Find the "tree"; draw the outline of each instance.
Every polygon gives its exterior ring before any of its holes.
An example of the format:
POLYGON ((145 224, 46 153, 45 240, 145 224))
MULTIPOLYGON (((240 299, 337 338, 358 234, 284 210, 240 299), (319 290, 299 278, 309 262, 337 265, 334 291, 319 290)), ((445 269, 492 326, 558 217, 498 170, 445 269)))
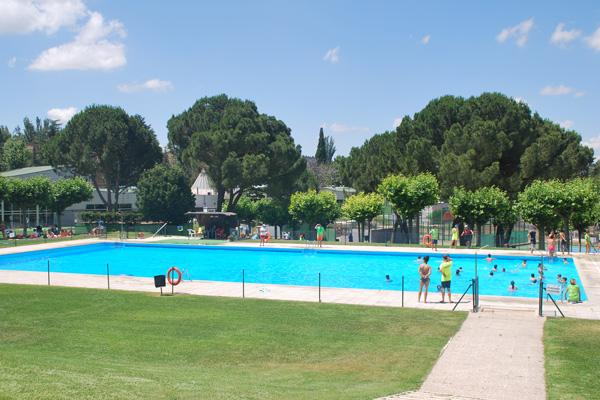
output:
POLYGON ((3 168, 7 170, 22 168, 31 165, 32 155, 31 151, 27 148, 25 143, 22 139, 13 137, 6 140, 3 146, 3 158, 2 160, 3 168))
MULTIPOLYGON (((51 204, 52 195, 51 190, 51 183, 49 179, 45 177, 33 177, 26 179, 10 179, 6 180, 6 201, 16 207, 23 210, 28 210, 37 206, 46 207, 51 204)), ((27 221, 24 221, 23 231, 26 235, 27 227, 27 221)))
POLYGON ((539 247, 540 251, 545 249, 545 244, 543 238, 546 232, 556 229, 559 225, 561 221, 560 217, 555 212, 555 189, 556 185, 552 182, 537 180, 526 187, 518 196, 516 207, 518 212, 525 221, 531 223, 536 226, 540 233, 539 247))
MULTIPOLYGON (((439 201, 439 187, 437 179, 431 173, 423 173, 415 176, 391 175, 385 178, 378 187, 377 191, 391 204, 396 217, 394 225, 392 241, 395 242, 396 238, 395 236, 399 223, 402 222, 408 237, 408 243, 412 243, 412 229, 414 220, 425 207, 435 204, 439 201)), ((420 235, 417 230, 417 237, 420 235)))
POLYGON ((195 200, 188 184, 187 178, 182 170, 178 167, 171 167, 159 164, 143 173, 138 181, 137 190, 137 201, 138 207, 146 219, 146 220, 157 221, 179 224, 187 220, 185 213, 193 209, 195 205, 195 200))
POLYGON ((140 115, 129 116, 122 108, 103 105, 93 105, 75 115, 53 141, 53 166, 58 167, 65 167, 77 174, 90 179, 99 196, 109 211, 118 210, 120 193, 127 188, 135 185, 143 171, 150 168, 162 159, 162 152, 153 131, 140 115), (106 188, 106 196, 100 189, 106 188))
POLYGON ((57 224, 60 229, 61 227, 61 216, 66 208, 78 203, 91 199, 93 192, 93 186, 81 177, 74 177, 76 178, 62 179, 52 182, 50 189, 50 198, 47 207, 57 214, 57 224))
POLYGON ((32 150, 32 161, 33 165, 47 165, 50 161, 51 154, 49 152, 48 142, 55 136, 56 136, 60 129, 60 124, 56 121, 48 119, 41 120, 38 116, 35 120, 35 125, 26 117, 23 121, 23 128, 21 136, 32 150))
POLYGON ((268 198, 262 198, 256 202, 257 212, 257 216, 260 221, 275 227, 275 238, 278 237, 277 229, 281 230, 281 226, 288 223, 290 220, 290 216, 288 210, 289 205, 287 205, 279 201, 268 198))
POLYGON ((246 195, 243 195, 239 200, 236 209, 236 213, 239 221, 247 224, 251 224, 257 220, 258 216, 257 205, 257 201, 253 199, 246 195))
POLYGON ((306 164, 301 155, 300 147, 295 145, 289 128, 281 121, 272 116, 259 113, 255 103, 221 95, 199 99, 189 110, 171 118, 168 122, 169 148, 183 165, 194 175, 204 168, 217 189, 217 209, 222 210, 225 193, 229 193, 228 211, 234 211, 241 196, 254 187, 264 186, 267 194, 274 198, 286 198, 291 194, 290 189, 305 170, 306 164))
POLYGON ((315 158, 319 164, 329 164, 333 161, 333 157, 336 150, 333 138, 329 136, 325 136, 322 126, 319 132, 319 136, 317 148, 315 158))
POLYGON ((337 203, 335 195, 331 192, 317 192, 313 190, 305 192, 296 192, 290 197, 289 213, 294 220, 305 223, 311 228, 318 223, 326 226, 340 216, 340 209, 337 203))
POLYGON ((468 98, 445 96, 433 100, 412 117, 405 117, 394 132, 386 132, 372 137, 360 147, 351 148, 349 156, 340 159, 340 175, 344 184, 363 190, 373 190, 384 177, 391 174, 411 175, 422 172, 432 172, 440 182, 441 196, 446 199, 452 194, 455 187, 461 186, 471 191, 486 186, 496 186, 505 191, 513 199, 526 185, 539 178, 551 178, 568 179, 588 174, 593 161, 593 150, 583 145, 580 137, 575 131, 568 131, 532 112, 527 105, 498 93, 484 93, 478 96, 468 98))
MULTIPOLYGON (((481 247, 481 241, 482 225, 491 220, 496 225, 505 223, 513 218, 512 207, 507 195, 504 191, 496 187, 483 187, 473 191, 460 187, 455 189, 454 193, 449 200, 450 209, 456 219, 461 222, 470 224, 476 227, 477 240, 476 245, 481 247)), ((499 244, 504 246, 504 243, 499 244)))
POLYGON ((367 223, 368 229, 368 236, 371 237, 371 223, 374 218, 382 213, 384 197, 377 193, 373 193, 365 194, 363 191, 347 198, 342 205, 341 211, 344 216, 358 222, 361 233, 359 240, 361 243, 364 239, 365 221, 367 223))
POLYGON ((560 184, 554 186, 556 204, 554 209, 557 214, 561 216, 563 222, 563 226, 566 231, 566 236, 568 243, 570 247, 570 239, 569 228, 571 224, 578 230, 580 239, 587 227, 594 224, 598 221, 596 213, 598 204, 600 201, 600 195, 597 187, 591 179, 585 179, 578 178, 565 182, 560 182, 560 184))

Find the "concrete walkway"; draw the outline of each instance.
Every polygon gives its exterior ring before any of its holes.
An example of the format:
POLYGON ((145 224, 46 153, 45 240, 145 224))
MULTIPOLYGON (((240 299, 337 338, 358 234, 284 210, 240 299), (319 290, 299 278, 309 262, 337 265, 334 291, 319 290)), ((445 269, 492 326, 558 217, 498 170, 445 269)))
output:
POLYGON ((457 399, 506 400, 520 399, 544 400, 546 396, 544 370, 544 358, 542 337, 545 318, 541 318, 528 311, 509 311, 488 310, 475 314, 471 313, 460 330, 450 341, 419 391, 386 397, 385 400, 412 399, 457 399))

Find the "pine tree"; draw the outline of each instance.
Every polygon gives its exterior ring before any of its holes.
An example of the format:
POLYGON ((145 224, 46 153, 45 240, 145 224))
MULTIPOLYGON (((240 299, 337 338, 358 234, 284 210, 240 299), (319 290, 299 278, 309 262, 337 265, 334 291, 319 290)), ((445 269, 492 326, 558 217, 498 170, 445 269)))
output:
POLYGON ((322 126, 319 132, 319 136, 317 148, 316 152, 315 157, 318 163, 321 164, 327 163, 327 156, 325 138, 322 126))

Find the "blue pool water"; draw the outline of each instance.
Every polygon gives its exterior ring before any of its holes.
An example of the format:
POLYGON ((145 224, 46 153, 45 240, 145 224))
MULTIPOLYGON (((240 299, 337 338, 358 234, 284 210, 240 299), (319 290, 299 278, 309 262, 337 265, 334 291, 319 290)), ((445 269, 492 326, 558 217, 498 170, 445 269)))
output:
MULTIPOLYGON (((46 271, 49 260, 52 272, 96 274, 106 274, 106 265, 109 264, 111 275, 125 275, 148 277, 165 273, 170 266, 177 266, 188 271, 192 280, 209 280, 233 282, 241 282, 243 269, 246 282, 255 283, 313 286, 318 285, 318 274, 321 273, 321 285, 327 287, 400 290, 403 275, 405 280, 405 291, 417 291, 419 282, 417 256, 428 253, 406 253, 296 249, 257 248, 107 243, 96 244, 0 256, 0 269, 38 271, 46 271), (390 275, 392 282, 386 282, 385 275, 390 275)), ((530 284, 530 273, 537 274, 539 257, 496 256, 492 262, 488 262, 484 253, 478 256, 478 268, 480 280, 480 294, 487 295, 534 297, 538 295, 539 286, 530 284), (507 291, 511 280, 515 281, 519 291, 514 293, 507 291), (495 264, 499 270, 490 278, 489 273, 495 264), (523 259, 528 259, 527 268, 520 267, 523 259)), ((473 255, 454 255, 452 287, 454 293, 464 292, 474 274, 475 259, 473 255), (462 276, 456 276, 455 271, 462 266, 462 276)), ((565 262, 560 258, 551 261, 544 259, 545 273, 548 283, 555 283, 557 274, 576 279, 583 292, 583 288, 573 261, 570 257, 565 262)), ((437 268, 441 262, 441 254, 429 254, 433 272, 430 290, 434 292, 441 278, 437 268)))

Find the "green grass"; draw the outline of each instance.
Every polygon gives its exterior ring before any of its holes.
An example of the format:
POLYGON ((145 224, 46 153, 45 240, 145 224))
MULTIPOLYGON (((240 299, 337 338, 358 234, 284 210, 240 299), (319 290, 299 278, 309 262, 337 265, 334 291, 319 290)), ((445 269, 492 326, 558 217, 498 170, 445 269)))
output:
POLYGON ((464 313, 309 303, 189 296, 161 297, 154 294, 38 286, 0 285, 0 397, 15 399, 358 399, 366 399, 419 387, 447 341, 458 329, 465 317, 464 313))
POLYGON ((596 320, 566 319, 548 319, 545 324, 544 333, 546 380, 548 391, 548 400, 558 400, 592 399, 600 397, 600 381, 598 377, 598 367, 600 363, 600 321, 596 320))

